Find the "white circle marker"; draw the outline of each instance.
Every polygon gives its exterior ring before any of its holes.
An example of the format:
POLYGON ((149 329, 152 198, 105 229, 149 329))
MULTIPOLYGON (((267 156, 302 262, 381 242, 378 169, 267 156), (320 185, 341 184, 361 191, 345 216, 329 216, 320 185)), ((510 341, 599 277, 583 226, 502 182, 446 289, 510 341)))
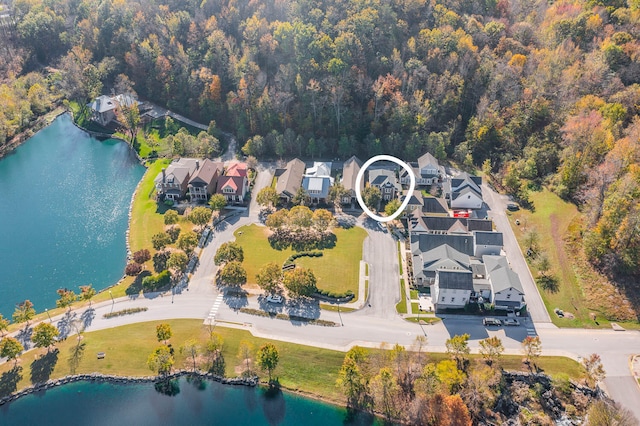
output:
POLYGON ((398 217, 407 206, 415 188, 416 183, 413 171, 409 165, 403 161, 395 157, 388 155, 379 155, 371 158, 364 163, 356 177, 355 190, 357 201, 366 214, 373 219, 380 222, 388 222, 398 217), (410 179, 410 186, 404 201, 396 212, 390 216, 385 217, 374 214, 364 203, 360 189, 365 170, 372 164, 379 161, 390 161, 400 166, 406 170, 410 179))

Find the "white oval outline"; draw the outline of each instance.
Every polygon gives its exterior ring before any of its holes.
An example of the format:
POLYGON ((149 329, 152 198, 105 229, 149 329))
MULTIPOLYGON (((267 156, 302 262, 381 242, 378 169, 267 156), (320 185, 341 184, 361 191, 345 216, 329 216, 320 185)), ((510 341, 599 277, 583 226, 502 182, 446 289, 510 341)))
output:
POLYGON ((395 157, 388 155, 377 155, 366 161, 360 169, 356 177, 355 190, 357 200, 360 206, 369 217, 379 222, 388 222, 398 217, 406 208, 410 200, 416 185, 415 177, 411 168, 407 163, 395 157), (398 210, 393 215, 384 217, 374 214, 364 203, 360 189, 365 170, 372 164, 379 161, 390 161, 400 166, 406 170, 410 179, 410 186, 405 199, 398 210))

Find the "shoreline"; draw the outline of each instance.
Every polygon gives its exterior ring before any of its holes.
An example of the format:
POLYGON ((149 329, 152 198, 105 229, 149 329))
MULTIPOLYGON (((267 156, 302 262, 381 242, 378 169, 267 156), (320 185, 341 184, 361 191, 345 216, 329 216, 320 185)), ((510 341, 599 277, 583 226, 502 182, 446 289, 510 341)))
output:
POLYGON ((15 135, 5 144, 0 149, 0 160, 9 155, 22 144, 28 140, 38 132, 49 125, 60 116, 68 112, 64 106, 60 104, 47 113, 35 119, 32 125, 31 123, 26 129, 15 135))

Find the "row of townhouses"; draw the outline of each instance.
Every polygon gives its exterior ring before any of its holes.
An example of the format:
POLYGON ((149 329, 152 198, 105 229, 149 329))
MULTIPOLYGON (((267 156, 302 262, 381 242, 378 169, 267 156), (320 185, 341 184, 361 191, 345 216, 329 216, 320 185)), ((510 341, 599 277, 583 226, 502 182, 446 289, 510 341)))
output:
POLYGON ((248 190, 248 169, 246 163, 236 162, 232 163, 225 169, 223 163, 205 159, 181 158, 173 161, 157 175, 154 181, 159 200, 167 200, 177 201, 188 197, 193 201, 199 201, 206 202, 210 196, 217 193, 223 195, 229 203, 242 203, 248 190))

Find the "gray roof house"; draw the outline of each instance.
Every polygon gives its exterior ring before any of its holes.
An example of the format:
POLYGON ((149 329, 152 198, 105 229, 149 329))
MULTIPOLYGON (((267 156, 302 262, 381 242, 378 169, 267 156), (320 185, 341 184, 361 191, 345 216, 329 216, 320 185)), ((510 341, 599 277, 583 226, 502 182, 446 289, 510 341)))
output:
POLYGON ((103 126, 105 126, 115 119, 117 111, 120 105, 132 106, 137 101, 131 94, 119 94, 119 95, 111 97, 104 95, 99 96, 87 105, 90 109, 92 113, 91 119, 103 126))
POLYGON ((473 236, 469 234, 443 234, 421 233, 419 234, 412 234, 410 239, 411 245, 411 250, 413 254, 418 254, 429 251, 440 246, 447 244, 457 251, 470 256, 474 256, 474 245, 473 236))
POLYGON ((214 162, 208 159, 204 159, 201 163, 196 159, 196 170, 189 179, 188 190, 190 197, 192 201, 206 201, 211 195, 215 193, 218 179, 222 174, 225 167, 222 162, 214 162))
MULTIPOLYGON (((440 166, 438 161, 431 153, 426 153, 418 158, 418 162, 410 162, 408 163, 412 170, 416 181, 416 186, 430 185, 437 181, 440 175, 440 166)), ((410 178, 407 171, 403 168, 400 172, 400 181, 402 185, 410 185, 410 178)))
POLYGON ((452 209, 481 209, 483 203, 481 186, 482 182, 482 178, 477 176, 473 176, 466 173, 462 173, 458 176, 445 181, 443 187, 443 191, 452 209))
POLYGON ((464 308, 469 301, 474 290, 472 272, 468 270, 438 270, 436 273, 435 282, 431 290, 432 298, 436 312, 446 309, 455 309, 464 308))
POLYGON ((419 286, 430 285, 434 283, 437 270, 471 270, 471 262, 469 256, 454 249, 450 246, 445 244, 423 253, 414 254, 413 259, 413 264, 415 284, 419 286))
MULTIPOLYGON (((348 193, 341 201, 345 205, 356 201, 356 179, 363 163, 356 157, 353 156, 344 162, 341 184, 348 193)), ((364 189, 364 179, 362 179, 360 183, 360 190, 364 189)))
POLYGON ((160 200, 166 198, 176 201, 184 197, 188 189, 188 185, 191 178, 199 167, 199 160, 190 158, 181 158, 173 161, 167 168, 162 170, 154 179, 156 190, 160 200))
POLYGON ((302 184, 303 176, 305 172, 305 164, 302 160, 295 158, 287 163, 284 169, 277 169, 275 173, 276 179, 276 191, 281 199, 289 203, 294 196, 295 196, 302 184))
POLYGON ((397 197, 402 189, 396 177, 395 172, 387 169, 374 169, 369 171, 369 182, 371 186, 380 188, 383 201, 389 201, 397 197))
POLYGON ((525 305, 524 292, 521 282, 518 276, 510 267, 507 260, 504 256, 495 256, 487 255, 482 257, 485 265, 487 277, 490 281, 492 297, 492 303, 499 309, 520 309, 525 305))
POLYGON ((499 255, 503 247, 503 234, 498 232, 488 231, 490 232, 482 231, 473 231, 474 239, 474 256, 480 258, 486 255, 499 255))

